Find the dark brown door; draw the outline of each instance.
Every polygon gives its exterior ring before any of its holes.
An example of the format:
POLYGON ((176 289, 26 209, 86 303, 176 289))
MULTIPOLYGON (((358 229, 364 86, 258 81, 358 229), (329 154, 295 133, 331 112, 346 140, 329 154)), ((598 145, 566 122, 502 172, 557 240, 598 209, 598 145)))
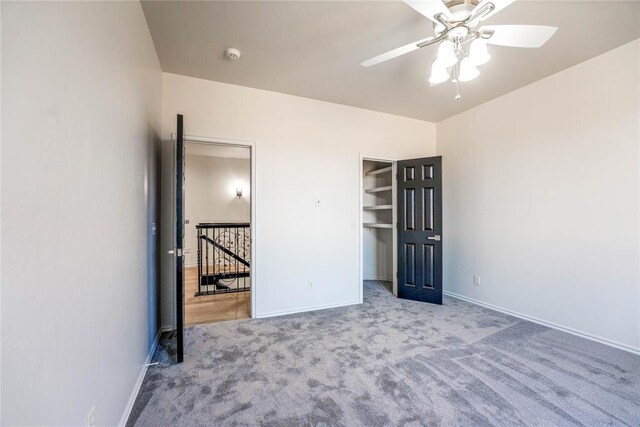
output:
POLYGON ((176 360, 180 364, 184 358, 184 310, 183 306, 184 296, 184 196, 184 138, 183 115, 177 115, 176 150, 176 175, 175 198, 176 244, 175 248, 176 270, 176 360))
POLYGON ((442 197, 441 156, 399 161, 397 165, 398 247, 398 297, 413 300, 438 304, 442 304, 442 197))

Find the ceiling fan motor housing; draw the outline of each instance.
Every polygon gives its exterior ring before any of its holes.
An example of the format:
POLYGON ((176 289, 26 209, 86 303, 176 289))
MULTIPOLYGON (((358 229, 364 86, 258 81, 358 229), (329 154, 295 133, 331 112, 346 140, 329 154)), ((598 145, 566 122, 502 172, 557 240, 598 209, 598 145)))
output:
MULTIPOLYGON (((479 4, 479 0, 453 0, 446 3, 446 7, 450 10, 453 17, 448 22, 461 22, 465 20, 471 15, 474 8, 479 4)), ((449 35, 450 38, 454 38, 459 37, 463 38, 467 36, 468 30, 463 36, 460 32, 464 31, 465 27, 461 26, 459 31, 451 31, 449 35)), ((434 23, 434 32, 437 36, 444 32, 445 28, 441 23, 434 23)), ((468 25, 468 27, 474 28, 480 23, 476 21, 468 25)))

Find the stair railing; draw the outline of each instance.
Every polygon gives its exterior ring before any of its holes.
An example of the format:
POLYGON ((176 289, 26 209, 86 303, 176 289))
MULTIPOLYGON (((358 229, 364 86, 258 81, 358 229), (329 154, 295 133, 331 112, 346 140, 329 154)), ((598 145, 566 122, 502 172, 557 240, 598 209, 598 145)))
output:
POLYGON ((197 237, 198 290, 195 295, 210 295, 224 293, 250 291, 250 271, 251 235, 249 223, 201 223, 196 225, 197 237))

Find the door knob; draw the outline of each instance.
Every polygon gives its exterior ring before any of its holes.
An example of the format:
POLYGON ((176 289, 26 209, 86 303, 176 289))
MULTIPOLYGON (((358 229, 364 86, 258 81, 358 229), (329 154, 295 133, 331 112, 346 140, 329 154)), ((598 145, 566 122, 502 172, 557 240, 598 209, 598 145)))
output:
POLYGON ((173 249, 170 250, 169 251, 168 249, 167 254, 171 254, 171 255, 175 254, 175 250, 173 249))
POLYGON ((436 236, 430 236, 426 238, 429 240, 441 241, 441 236, 439 235, 434 235, 436 236))

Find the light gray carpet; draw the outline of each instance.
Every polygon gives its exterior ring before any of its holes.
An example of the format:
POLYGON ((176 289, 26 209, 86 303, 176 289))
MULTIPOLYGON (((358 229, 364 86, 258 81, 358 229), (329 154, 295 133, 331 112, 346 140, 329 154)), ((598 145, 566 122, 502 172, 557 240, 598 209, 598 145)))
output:
POLYGON ((155 354, 160 364, 149 369, 128 423, 139 426, 222 426, 245 425, 285 426, 320 425, 324 426, 471 425, 528 425, 551 426, 578 425, 640 425, 640 357, 447 297, 442 307, 396 299, 375 282, 365 283, 365 300, 363 305, 260 320, 233 321, 187 328, 185 362, 180 365, 171 365, 165 348, 155 354))

